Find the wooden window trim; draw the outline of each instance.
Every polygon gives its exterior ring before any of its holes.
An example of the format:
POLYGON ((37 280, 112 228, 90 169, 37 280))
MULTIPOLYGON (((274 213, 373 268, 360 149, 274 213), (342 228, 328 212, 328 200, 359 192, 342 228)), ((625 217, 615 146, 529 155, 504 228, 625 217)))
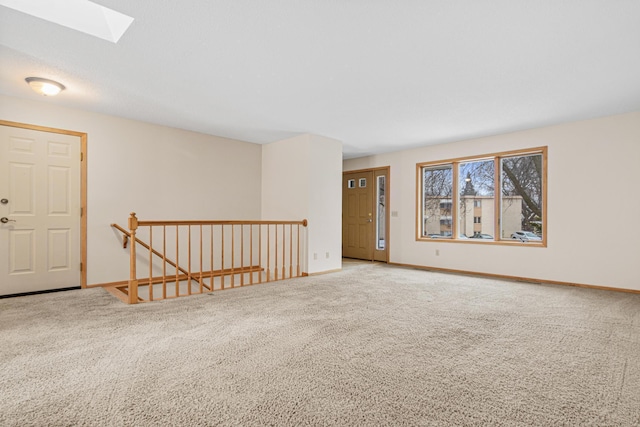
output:
POLYGON ((473 156, 467 156, 434 161, 416 163, 416 210, 415 233, 416 241, 425 242, 492 245, 536 247, 540 248, 547 247, 547 211, 548 199, 547 194, 548 146, 540 146, 531 148, 505 151, 473 156), (542 154, 542 242, 522 242, 510 239, 500 239, 501 196, 500 192, 501 174, 501 159, 511 157, 542 154), (484 160, 494 160, 494 182, 497 189, 494 193, 494 240, 460 239, 458 235, 459 222, 458 199, 459 182, 458 172, 460 163, 484 160), (421 208, 423 202, 422 171, 423 167, 443 166, 441 165, 451 165, 453 170, 453 191, 452 234, 451 238, 436 239, 422 236, 422 212, 421 208))

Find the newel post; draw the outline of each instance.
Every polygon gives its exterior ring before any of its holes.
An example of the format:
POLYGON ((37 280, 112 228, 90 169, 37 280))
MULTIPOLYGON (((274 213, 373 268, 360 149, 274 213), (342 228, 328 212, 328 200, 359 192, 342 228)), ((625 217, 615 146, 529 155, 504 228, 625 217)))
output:
POLYGON ((130 238, 131 242, 130 249, 130 278, 128 284, 128 304, 134 304, 138 303, 138 284, 136 272, 136 231, 138 227, 138 220, 134 211, 132 212, 128 220, 128 226, 130 233, 130 238))

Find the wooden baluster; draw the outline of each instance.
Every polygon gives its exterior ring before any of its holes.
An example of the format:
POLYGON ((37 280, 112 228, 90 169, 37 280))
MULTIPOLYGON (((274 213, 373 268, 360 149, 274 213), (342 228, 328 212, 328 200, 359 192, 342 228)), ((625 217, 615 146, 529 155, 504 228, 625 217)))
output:
POLYGON ((298 223, 297 228, 297 277, 300 277, 300 226, 298 223))
POLYGON ((241 263, 240 268, 241 266, 240 281, 240 286, 244 286, 244 225, 240 223, 241 235, 240 237, 241 241, 241 260, 240 258, 241 263))
POLYGON ((188 237, 187 241, 188 245, 188 262, 187 287, 187 295, 191 295, 191 262, 191 225, 187 225, 188 237))
POLYGON ((149 301, 153 301, 153 276, 152 272, 153 264, 153 253, 152 249, 153 243, 153 226, 149 226, 149 283, 148 287, 149 297, 149 301))
POLYGON ((259 264, 258 264, 261 268, 261 269, 258 273, 258 283, 262 283, 262 260, 261 256, 262 252, 262 226, 260 223, 258 226, 259 241, 258 250, 258 256, 259 264))
POLYGON ((289 252, 289 256, 290 254, 289 261, 289 278, 293 278, 293 224, 290 224, 290 228, 289 233, 290 233, 289 252))
POLYGON ((235 275, 234 271, 235 257, 235 248, 234 250, 235 239, 234 228, 235 228, 233 224, 231 224, 231 288, 234 288, 234 279, 235 275))
POLYGON ((162 268, 163 276, 162 281, 163 279, 162 286, 162 298, 166 300, 166 245, 166 225, 163 225, 163 257, 162 255, 163 260, 163 264, 162 268))
POLYGON ((253 283, 253 276, 254 276, 252 268, 253 264, 253 224, 250 224, 250 237, 249 235, 250 241, 250 260, 249 264, 250 274, 250 285, 254 284, 253 283))
POLYGON ((282 260, 281 279, 285 279, 286 268, 285 267, 286 259, 285 255, 286 243, 286 235, 285 224, 282 224, 282 260))
POLYGON ((274 239, 275 243, 274 254, 275 252, 274 273, 274 280, 278 281, 278 226, 279 225, 275 224, 275 237, 274 239))
MULTIPOLYGON (((304 227, 301 232, 305 234, 301 236, 303 241, 302 244, 304 249, 306 247, 308 252, 308 236, 306 228, 307 228, 308 224, 307 220, 305 219, 304 218, 302 225, 304 227)), ((304 272, 301 272, 301 275, 304 275, 304 272)), ((306 267, 309 268, 307 263, 306 267)))
POLYGON ((212 223, 210 226, 210 274, 211 272, 210 281, 210 289, 213 293, 214 289, 214 276, 213 272, 214 268, 214 234, 213 229, 214 225, 212 223))
POLYGON ((203 293, 203 240, 202 229, 202 225, 201 223, 199 227, 200 237, 200 254, 199 285, 199 293, 203 293))
POLYGON ((267 254, 267 262, 266 281, 269 282, 270 280, 270 226, 271 225, 267 224, 267 248, 266 246, 267 254))
POLYGON ((179 231, 179 227, 180 226, 176 225, 176 234, 175 238, 176 246, 176 266, 175 287, 175 297, 176 297, 180 296, 179 285, 179 231))
POLYGON ((128 220, 128 225, 131 239, 130 252, 130 276, 128 284, 128 304, 134 304, 138 303, 138 283, 136 275, 136 237, 136 231, 138 227, 138 221, 135 212, 132 212, 128 220))
POLYGON ((225 282, 225 269, 224 256, 225 252, 224 233, 224 224, 222 224, 221 227, 221 280, 221 289, 224 290, 225 282))

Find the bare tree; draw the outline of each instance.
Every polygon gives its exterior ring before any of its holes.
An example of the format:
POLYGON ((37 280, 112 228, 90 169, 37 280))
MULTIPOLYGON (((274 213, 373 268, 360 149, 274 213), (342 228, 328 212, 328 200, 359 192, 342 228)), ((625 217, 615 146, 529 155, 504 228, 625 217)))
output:
POLYGON ((451 166, 444 166, 440 167, 428 168, 423 169, 423 175, 424 179, 423 190, 426 197, 451 198, 452 194, 452 170, 451 166))
MULTIPOLYGON (((522 221, 521 225, 523 230, 540 231, 540 226, 542 219, 542 154, 532 154, 520 156, 507 157, 501 158, 501 170, 500 189, 502 196, 518 197, 522 199, 522 221)), ((452 164, 423 168, 423 207, 426 220, 435 221, 444 216, 451 216, 452 212, 453 182, 453 169, 452 164)), ((464 216, 472 212, 466 204, 468 196, 496 197, 495 168, 495 162, 489 159, 465 162, 459 163, 459 177, 460 215, 464 216)))
MULTIPOLYGON (((451 216, 452 212, 453 178, 453 168, 450 165, 446 166, 428 167, 423 169, 423 206, 426 222, 438 221, 437 234, 441 233, 440 221, 442 216, 451 216)), ((427 234, 426 223, 423 234, 427 234)))
POLYGON ((539 224, 542 219, 542 154, 502 158, 502 194, 506 196, 518 196, 522 197, 522 227, 526 230, 539 230, 539 224))

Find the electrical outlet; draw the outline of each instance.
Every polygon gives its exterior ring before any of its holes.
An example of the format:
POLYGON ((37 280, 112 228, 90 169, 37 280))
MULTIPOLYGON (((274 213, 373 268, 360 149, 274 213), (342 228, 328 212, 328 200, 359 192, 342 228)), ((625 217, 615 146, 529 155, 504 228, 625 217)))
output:
POLYGON ((391 214, 392 217, 398 217, 398 211, 392 211, 391 214))
POLYGON ((440 255, 440 250, 438 249, 435 250, 435 255, 438 256, 440 255))
POLYGON ((330 253, 328 252, 327 251, 325 256, 327 259, 330 258, 330 253))
POLYGON ((316 260, 318 259, 318 254, 316 253, 313 254, 313 259, 316 260))

